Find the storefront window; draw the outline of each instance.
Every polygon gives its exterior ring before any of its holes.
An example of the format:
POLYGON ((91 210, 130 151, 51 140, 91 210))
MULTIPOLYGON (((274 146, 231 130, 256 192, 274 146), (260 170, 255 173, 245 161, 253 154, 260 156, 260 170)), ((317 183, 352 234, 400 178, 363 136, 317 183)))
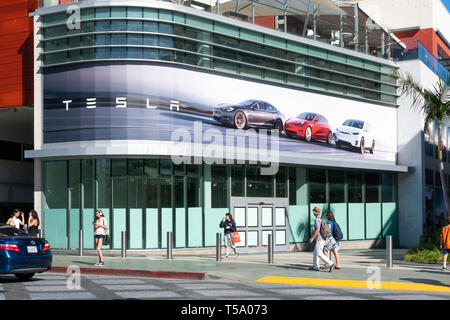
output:
POLYGON ((274 197, 273 180, 273 175, 261 175, 260 168, 259 166, 247 166, 246 170, 247 178, 247 197, 274 197))
POLYGON ((232 189, 232 196, 244 196, 244 172, 245 174, 244 166, 231 166, 232 189))
POLYGON ((395 200, 395 196, 394 192, 395 192, 393 175, 391 174, 387 174, 383 173, 382 175, 381 173, 382 195, 382 201, 385 202, 394 202, 395 200))
POLYGON ((362 174, 360 173, 348 173, 347 177, 348 185, 348 202, 353 203, 358 203, 362 202, 362 174))
POLYGON ((365 201, 370 203, 371 202, 379 202, 379 174, 377 173, 366 173, 365 176, 365 188, 366 194, 365 201))
POLYGON ((200 207, 201 205, 201 194, 200 175, 201 167, 197 165, 186 165, 187 175, 187 204, 189 208, 200 207))
POLYGON ((287 197, 287 168, 285 167, 280 167, 277 174, 276 175, 276 197, 287 197))
POLYGON ((329 202, 332 203, 344 203, 345 201, 345 171, 340 171, 330 170, 328 171, 329 191, 329 202))
POLYGON ((129 247, 133 249, 139 249, 143 247, 142 243, 143 237, 143 213, 142 209, 143 181, 143 160, 137 159, 128 159, 128 197, 129 219, 129 240, 130 242, 129 247))
POLYGON ((214 164, 211 168, 211 208, 224 208, 228 207, 227 198, 228 193, 227 182, 227 166, 218 166, 220 165, 214 166, 214 164))
POLYGON ((326 203, 326 171, 322 169, 309 169, 309 177, 310 199, 310 203, 326 203))

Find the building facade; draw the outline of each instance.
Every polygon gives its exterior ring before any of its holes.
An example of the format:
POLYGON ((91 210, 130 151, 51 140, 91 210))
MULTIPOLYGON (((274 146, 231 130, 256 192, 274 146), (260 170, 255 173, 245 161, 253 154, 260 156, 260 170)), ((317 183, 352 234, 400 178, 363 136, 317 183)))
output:
POLYGON ((111 249, 120 249, 120 232, 127 231, 129 249, 160 249, 166 247, 166 232, 173 231, 175 248, 214 247, 220 221, 228 211, 234 214, 242 240, 239 244, 243 252, 259 252, 265 249, 268 234, 273 234, 277 250, 301 249, 313 232, 312 208, 316 206, 333 211, 344 233, 343 247, 371 247, 380 244, 386 235, 392 235, 397 243, 401 242, 398 226, 401 209, 398 199, 399 175, 412 175, 407 165, 397 161, 397 87, 391 72, 398 67, 392 61, 180 5, 161 1, 82 1, 74 8, 64 5, 42 7, 34 12, 35 58, 34 150, 26 153, 35 163, 35 208, 41 213, 44 235, 56 249, 76 249, 79 244, 79 229, 83 230, 85 248, 94 248, 93 229, 94 210, 100 207, 109 222, 112 240, 111 249), (285 131, 278 136, 251 129, 254 124, 264 128, 270 122, 260 121, 258 112, 281 118, 282 128, 275 120, 274 127, 285 131), (228 128, 219 122, 237 120, 238 109, 246 107, 244 101, 250 101, 252 112, 246 114, 245 130, 228 128), (319 115, 310 121, 311 142, 299 123, 309 121, 303 113, 319 115), (261 168, 273 167, 275 163, 278 170, 268 175, 261 172, 261 168), (294 119, 294 132, 286 131, 288 119, 294 119), (221 112, 237 112, 230 116, 219 116, 221 112), (292 138, 293 133, 307 139, 292 138), (354 148, 342 146, 345 142, 354 148))

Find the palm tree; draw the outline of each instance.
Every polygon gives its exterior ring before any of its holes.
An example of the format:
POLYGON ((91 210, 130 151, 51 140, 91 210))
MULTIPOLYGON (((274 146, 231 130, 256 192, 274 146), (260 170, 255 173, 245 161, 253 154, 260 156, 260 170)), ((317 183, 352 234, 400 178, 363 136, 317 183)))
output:
POLYGON ((450 116, 450 92, 449 88, 450 78, 446 77, 445 79, 439 78, 438 84, 433 85, 432 89, 426 89, 416 82, 410 74, 403 76, 397 73, 397 77, 399 78, 401 94, 411 98, 412 99, 412 103, 411 107, 420 112, 425 116, 424 131, 428 128, 429 124, 437 120, 438 128, 438 153, 440 177, 447 214, 450 212, 450 208, 447 185, 444 172, 444 166, 443 162, 441 136, 442 138, 442 124, 445 119, 450 116))

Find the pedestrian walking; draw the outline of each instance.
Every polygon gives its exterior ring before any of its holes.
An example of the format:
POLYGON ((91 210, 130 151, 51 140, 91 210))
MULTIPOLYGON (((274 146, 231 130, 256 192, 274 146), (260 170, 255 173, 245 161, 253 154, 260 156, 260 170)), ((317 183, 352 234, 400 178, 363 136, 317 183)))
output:
POLYGON ((7 224, 16 228, 19 229, 20 229, 21 224, 23 227, 24 223, 24 216, 22 211, 18 209, 14 209, 12 214, 11 216, 6 223, 7 224), (20 216, 20 220, 19 218, 20 216))
POLYGON ((443 253, 443 266, 442 270, 444 271, 447 270, 447 260, 448 254, 450 250, 450 216, 448 217, 447 218, 447 226, 442 227, 440 242, 440 248, 442 249, 443 253))
POLYGON ((335 265, 323 252, 325 246, 328 245, 328 239, 331 234, 331 229, 329 225, 326 220, 321 218, 321 210, 318 206, 313 208, 313 213, 316 218, 315 221, 315 231, 313 235, 309 240, 309 243, 312 243, 315 239, 316 241, 313 258, 313 267, 308 269, 313 270, 320 271, 319 260, 322 260, 325 264, 331 273, 335 265))
MULTIPOLYGON (((328 240, 328 245, 324 249, 324 254, 331 260, 330 250, 333 253, 336 261, 334 269, 340 269, 340 258, 339 253, 340 247, 339 240, 342 240, 342 232, 340 228, 335 219, 333 212, 328 211, 326 216, 327 222, 331 227, 331 235, 328 240)), ((322 269, 326 268, 326 264, 321 266, 322 269)))
POLYGON ((34 237, 38 237, 39 232, 39 228, 40 223, 39 219, 38 214, 35 210, 31 210, 29 213, 28 222, 28 228, 29 226, 28 234, 34 237))
POLYGON ((225 254, 225 258, 228 258, 229 251, 228 247, 231 247, 234 252, 234 254, 236 257, 239 255, 237 251, 232 237, 232 233, 237 231, 236 230, 236 224, 231 214, 227 213, 225 217, 221 220, 220 224, 220 228, 224 228, 224 240, 225 254))
POLYGON ((102 267, 104 266, 104 262, 103 255, 101 249, 106 233, 105 231, 108 227, 106 219, 104 215, 100 209, 97 209, 95 213, 97 219, 93 222, 95 230, 94 229, 95 242, 99 258, 99 262, 94 265, 97 267, 102 267))

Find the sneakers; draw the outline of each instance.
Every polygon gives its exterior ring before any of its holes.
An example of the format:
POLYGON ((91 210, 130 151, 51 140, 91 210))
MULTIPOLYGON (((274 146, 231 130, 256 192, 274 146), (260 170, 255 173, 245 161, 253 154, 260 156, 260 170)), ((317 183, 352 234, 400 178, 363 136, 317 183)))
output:
POLYGON ((446 271, 448 269, 446 267, 442 267, 442 271, 446 271))
POLYGON ((237 252, 235 252, 235 257, 238 257, 239 255, 239 253, 237 252))
POLYGON ((228 259, 228 256, 223 257, 226 259, 228 259))
POLYGON ((94 265, 97 267, 104 267, 104 262, 99 262, 94 265))
POLYGON ((329 272, 332 272, 335 266, 335 263, 334 263, 329 267, 329 269, 330 267, 329 272))

